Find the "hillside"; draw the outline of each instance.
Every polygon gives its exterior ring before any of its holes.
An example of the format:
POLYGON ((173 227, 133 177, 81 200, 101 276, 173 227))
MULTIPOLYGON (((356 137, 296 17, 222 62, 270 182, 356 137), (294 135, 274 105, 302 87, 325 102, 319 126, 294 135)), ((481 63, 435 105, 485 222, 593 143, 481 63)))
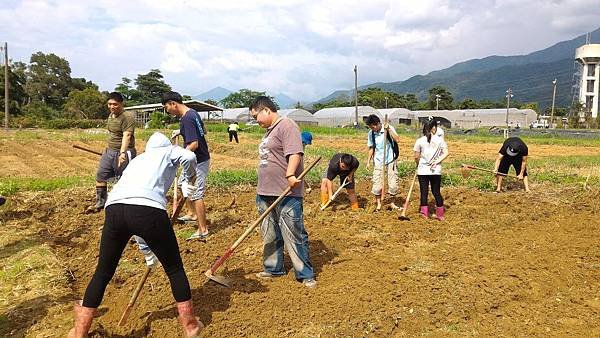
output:
MULTIPOLYGON (((425 99, 430 88, 436 85, 443 85, 451 91, 456 101, 461 101, 466 98, 501 100, 507 88, 512 87, 516 100, 523 102, 539 102, 542 108, 551 105, 552 91, 552 80, 557 78, 557 106, 567 106, 571 104, 572 95, 571 91, 575 49, 585 43, 585 34, 576 38, 558 43, 548 48, 525 55, 505 56, 491 56, 480 59, 474 59, 459 63, 442 70, 433 71, 425 75, 416 75, 406 80, 387 83, 379 82, 362 86, 360 88, 376 87, 401 94, 408 93, 414 93, 421 99, 425 99)), ((326 102, 343 95, 352 95, 352 90, 339 90, 316 102, 326 102)), ((591 33, 593 43, 600 43, 600 28, 591 33)))

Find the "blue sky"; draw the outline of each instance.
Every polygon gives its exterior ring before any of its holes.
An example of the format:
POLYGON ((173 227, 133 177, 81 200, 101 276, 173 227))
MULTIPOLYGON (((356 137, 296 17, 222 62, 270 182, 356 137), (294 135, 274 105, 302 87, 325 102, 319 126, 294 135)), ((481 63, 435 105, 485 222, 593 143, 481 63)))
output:
POLYGON ((69 60, 74 76, 92 80, 104 90, 112 90, 122 77, 132 77, 158 67, 175 90, 192 95, 220 86, 233 90, 248 88, 284 94, 303 101, 319 99, 337 89, 347 89, 353 86, 353 65, 359 66, 359 84, 396 81, 446 67, 461 61, 493 55, 525 54, 598 28, 600 21, 600 8, 591 1, 569 1, 469 0, 391 1, 370 0, 302 1, 293 0, 257 1, 97 0, 93 1, 3 0, 0 4, 0 40, 9 42, 10 57, 15 60, 27 61, 32 53, 39 51, 57 54, 69 60))

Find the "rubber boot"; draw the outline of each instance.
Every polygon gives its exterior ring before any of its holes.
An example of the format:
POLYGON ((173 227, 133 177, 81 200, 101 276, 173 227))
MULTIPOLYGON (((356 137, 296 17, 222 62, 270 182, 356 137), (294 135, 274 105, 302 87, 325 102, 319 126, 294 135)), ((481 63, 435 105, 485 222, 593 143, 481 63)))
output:
POLYGON ((445 211, 445 210, 443 206, 441 207, 436 207, 436 218, 440 221, 444 221, 445 219, 445 215, 444 217, 445 211))
POLYGON ((359 205, 358 202, 353 202, 355 203, 351 203, 351 210, 357 210, 359 209, 359 205))
POLYGON ((191 300, 183 302, 178 302, 177 307, 179 315, 179 320, 183 328, 186 338, 192 338, 199 337, 199 333, 204 326, 194 315, 193 306, 191 300))
POLYGON ((70 331, 67 338, 83 338, 88 337, 88 332, 91 326, 92 321, 97 309, 85 307, 81 305, 81 301, 79 301, 74 303, 74 327, 70 331))
POLYGON ((93 213, 101 211, 103 209, 107 199, 107 186, 97 186, 96 189, 96 204, 87 208, 86 212, 89 213, 93 213))
POLYGON ((422 217, 428 219, 429 217, 429 207, 427 206, 421 206, 420 209, 420 213, 422 217))
POLYGON ((325 205, 329 200, 329 196, 327 192, 321 192, 320 199, 321 197, 321 206, 325 205))

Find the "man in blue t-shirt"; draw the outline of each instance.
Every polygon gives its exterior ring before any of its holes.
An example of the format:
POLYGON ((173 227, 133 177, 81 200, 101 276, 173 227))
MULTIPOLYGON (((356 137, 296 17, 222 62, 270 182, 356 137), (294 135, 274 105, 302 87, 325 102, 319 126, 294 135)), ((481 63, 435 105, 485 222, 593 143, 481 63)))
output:
POLYGON ((198 230, 188 238, 188 240, 195 239, 205 240, 208 235, 208 230, 206 218, 206 210, 204 202, 204 197, 206 185, 206 180, 209 170, 210 156, 207 143, 205 137, 206 133, 206 129, 197 111, 186 106, 183 102, 182 96, 176 92, 168 92, 163 95, 162 103, 166 111, 170 114, 180 118, 180 128, 179 133, 175 132, 174 136, 181 134, 184 140, 184 147, 196 154, 197 164, 195 184, 197 191, 188 198, 188 206, 189 214, 181 218, 183 220, 194 220, 194 213, 198 224, 198 230))

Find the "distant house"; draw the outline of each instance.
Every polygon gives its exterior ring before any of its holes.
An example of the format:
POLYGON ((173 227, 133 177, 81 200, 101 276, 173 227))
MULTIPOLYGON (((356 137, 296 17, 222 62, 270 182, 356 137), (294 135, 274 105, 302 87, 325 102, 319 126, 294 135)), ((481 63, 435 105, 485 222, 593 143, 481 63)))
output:
MULTIPOLYGON (((355 106, 350 107, 324 108, 314 113, 314 116, 320 126, 338 127, 342 126, 353 125, 355 121, 355 106)), ((358 115, 359 121, 364 121, 368 115, 374 114, 382 118, 384 118, 379 111, 372 107, 368 106, 358 106, 358 115)))
POLYGON ((318 120, 309 111, 302 109, 281 109, 277 111, 280 116, 290 118, 298 124, 303 125, 318 125, 318 120))
MULTIPOLYGON (((155 103, 153 104, 149 104, 126 107, 123 110, 132 112, 136 121, 143 126, 150 120, 150 115, 156 111, 164 113, 164 109, 162 103, 155 103)), ((209 119, 209 112, 217 112, 220 114, 223 110, 222 108, 212 105, 202 101, 196 100, 187 100, 182 102, 187 106, 199 112, 203 119, 209 119)))

